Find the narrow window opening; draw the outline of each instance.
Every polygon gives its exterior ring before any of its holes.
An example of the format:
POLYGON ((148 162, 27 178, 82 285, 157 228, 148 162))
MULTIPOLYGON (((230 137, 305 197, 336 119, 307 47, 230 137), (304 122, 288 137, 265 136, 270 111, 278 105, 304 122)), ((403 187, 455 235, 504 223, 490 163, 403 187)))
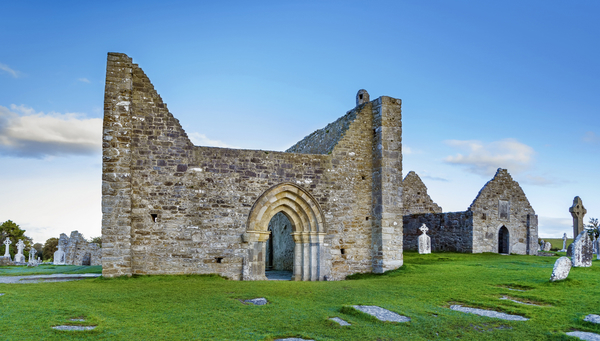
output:
POLYGON ((364 180, 365 180, 365 176, 361 176, 361 179, 364 180))
POLYGON ((362 100, 363 98, 363 94, 359 94, 359 99, 362 100))
POLYGON ((370 220, 369 219, 369 217, 366 217, 366 221, 370 220))
POLYGON ((151 214, 151 218, 153 222, 157 222, 157 214, 151 214))
POLYGON ((345 253, 345 249, 343 248, 341 248, 340 251, 343 256, 345 253))
POLYGON ((215 260, 216 258, 216 263, 222 263, 223 257, 216 257, 215 260))
POLYGON ((482 215, 482 220, 486 220, 486 215, 484 212, 482 215))

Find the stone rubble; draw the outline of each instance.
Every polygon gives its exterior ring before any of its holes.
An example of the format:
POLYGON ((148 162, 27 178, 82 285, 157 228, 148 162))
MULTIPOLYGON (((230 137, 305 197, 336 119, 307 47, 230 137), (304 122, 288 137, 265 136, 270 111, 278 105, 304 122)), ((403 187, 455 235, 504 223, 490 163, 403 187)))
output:
POLYGON ((566 335, 576 337, 582 340, 587 341, 600 341, 600 335, 595 333, 578 331, 575 331, 571 332, 567 332, 566 335))
POLYGON ((600 324, 600 315, 593 314, 589 314, 584 318, 584 322, 585 321, 593 323, 600 324))
POLYGON ((246 300, 243 302, 250 303, 256 305, 265 305, 269 302, 265 299, 267 298, 257 298, 253 299, 246 300))
POLYGON ((550 281, 554 281, 563 280, 567 278, 569 273, 572 266, 572 261, 567 257, 562 257, 558 258, 554 265, 552 273, 550 279, 550 281))
POLYGON ((370 315, 376 318, 381 321, 398 322, 409 322, 411 319, 407 317, 377 306, 370 306, 354 305, 353 308, 362 312, 370 315))
POLYGON ((338 317, 333 317, 328 319, 338 323, 339 325, 344 326, 350 326, 351 324, 342 319, 338 317))
POLYGON ((504 313, 493 311, 481 309, 474 308, 464 307, 460 305, 450 305, 450 309, 466 313, 476 314, 476 315, 506 320, 521 321, 526 321, 530 319, 517 315, 512 315, 504 313))

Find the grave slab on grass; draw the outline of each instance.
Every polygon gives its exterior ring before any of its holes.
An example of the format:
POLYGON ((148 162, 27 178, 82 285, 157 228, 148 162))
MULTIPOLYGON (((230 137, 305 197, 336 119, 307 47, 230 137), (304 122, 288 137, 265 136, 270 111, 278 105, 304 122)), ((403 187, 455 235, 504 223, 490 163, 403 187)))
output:
POLYGON ((350 326, 351 324, 338 317, 334 317, 332 318, 328 318, 331 320, 335 322, 336 322, 342 326, 350 326))
POLYGON ((567 332, 566 335, 573 336, 585 341, 600 341, 600 335, 595 333, 578 331, 573 331, 575 332, 567 332))
POLYGON ((585 317, 584 320, 585 321, 593 323, 600 324, 600 316, 595 314, 590 314, 585 317))
POLYGON ((255 305, 265 305, 269 302, 265 299, 267 298, 257 298, 253 299, 246 300, 243 302, 250 303, 251 303, 255 305))
POLYGON ((522 321, 526 321, 530 319, 521 316, 508 314, 499 312, 481 309, 474 308, 464 307, 460 305, 451 305, 450 309, 466 313, 470 313, 475 314, 481 316, 496 318, 505 320, 522 321))
POLYGON ((499 299, 506 300, 508 300, 519 304, 535 306, 539 306, 539 305, 531 303, 524 302, 516 300, 506 296, 504 296, 499 299))
POLYGON ((377 306, 367 306, 355 305, 352 307, 362 312, 370 315, 382 321, 399 322, 409 322, 411 319, 388 310, 377 306))
POLYGON ((77 322, 85 322, 85 319, 79 318, 71 318, 70 321, 77 322))
POLYGON ((96 328, 96 326, 85 326, 67 325, 60 325, 62 326, 57 326, 51 327, 56 330, 67 331, 77 331, 92 330, 96 328))

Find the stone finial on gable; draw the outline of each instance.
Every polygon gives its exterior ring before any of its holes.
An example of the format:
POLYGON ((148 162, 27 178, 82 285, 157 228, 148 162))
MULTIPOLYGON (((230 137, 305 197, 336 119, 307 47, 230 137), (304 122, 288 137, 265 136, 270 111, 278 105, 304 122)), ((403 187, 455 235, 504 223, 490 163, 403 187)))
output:
POLYGON ((360 89, 357 94, 356 97, 356 106, 366 103, 370 101, 369 93, 365 90, 364 89, 360 89))

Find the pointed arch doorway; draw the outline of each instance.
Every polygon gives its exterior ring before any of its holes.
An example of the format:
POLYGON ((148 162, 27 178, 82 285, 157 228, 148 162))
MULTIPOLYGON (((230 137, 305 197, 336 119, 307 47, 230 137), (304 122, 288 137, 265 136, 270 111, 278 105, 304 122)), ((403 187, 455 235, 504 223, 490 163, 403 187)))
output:
POLYGON ((275 215, 281 212, 289 222, 294 245, 293 254, 293 280, 311 281, 324 280, 328 274, 323 259, 324 252, 323 245, 325 234, 324 218, 320 206, 314 197, 304 189, 292 183, 283 183, 270 188, 261 195, 254 204, 248 217, 246 232, 242 236, 244 242, 248 243, 247 254, 243 261, 242 278, 246 280, 266 280, 265 273, 267 257, 267 243, 270 238, 269 223, 275 215))

